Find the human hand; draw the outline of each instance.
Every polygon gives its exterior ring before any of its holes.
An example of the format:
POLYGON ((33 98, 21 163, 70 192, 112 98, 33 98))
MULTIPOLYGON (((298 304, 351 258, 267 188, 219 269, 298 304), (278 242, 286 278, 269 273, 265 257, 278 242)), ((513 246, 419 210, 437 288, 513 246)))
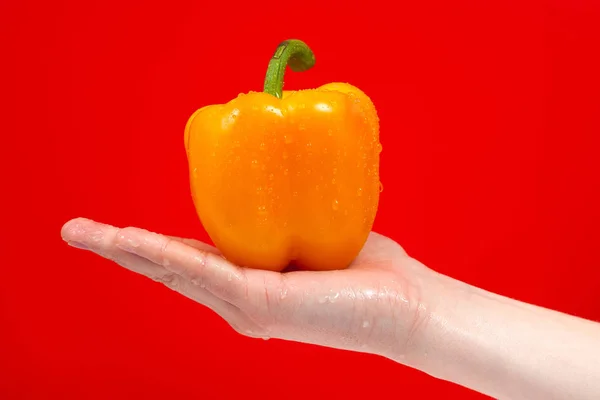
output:
POLYGON ((451 381, 496 398, 527 399, 531 398, 558 399, 566 398, 597 399, 600 392, 597 376, 600 371, 599 324, 497 295, 436 273, 407 255, 396 242, 373 232, 356 260, 346 270, 319 272, 296 271, 280 273, 239 267, 225 260, 214 247, 194 240, 171 237, 136 228, 119 228, 79 218, 67 222, 62 229, 63 239, 75 247, 86 248, 131 270, 146 276, 210 308, 228 322, 237 332, 250 337, 283 339, 381 355, 445 380, 451 381))
POLYGON ((61 232, 64 240, 75 247, 85 248, 130 270, 155 280, 214 311, 229 323, 237 332, 250 337, 283 339, 381 355, 410 363, 410 352, 415 334, 426 319, 428 305, 422 301, 423 289, 435 274, 417 261, 409 257, 395 241, 372 232, 362 251, 347 270, 319 272, 295 271, 280 273, 239 267, 230 263, 221 256, 216 248, 198 241, 167 236, 132 227, 122 229, 86 219, 78 218, 65 223, 61 232))

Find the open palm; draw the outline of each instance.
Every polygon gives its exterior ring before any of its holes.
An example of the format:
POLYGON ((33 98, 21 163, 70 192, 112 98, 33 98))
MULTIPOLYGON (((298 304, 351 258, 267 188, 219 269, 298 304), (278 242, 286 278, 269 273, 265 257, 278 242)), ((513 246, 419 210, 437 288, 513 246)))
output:
POLYGON ((122 229, 82 218, 77 218, 66 223, 62 230, 62 238, 72 246, 88 249, 128 269, 157 281, 216 312, 241 334, 252 337, 285 339, 343 349, 380 354, 405 354, 415 331, 424 320, 424 304, 420 301, 423 279, 431 279, 431 270, 408 256, 395 241, 373 232, 359 255, 348 269, 322 272, 294 271, 282 273, 244 268, 231 264, 221 256, 216 248, 199 241, 168 236, 130 227, 122 229))

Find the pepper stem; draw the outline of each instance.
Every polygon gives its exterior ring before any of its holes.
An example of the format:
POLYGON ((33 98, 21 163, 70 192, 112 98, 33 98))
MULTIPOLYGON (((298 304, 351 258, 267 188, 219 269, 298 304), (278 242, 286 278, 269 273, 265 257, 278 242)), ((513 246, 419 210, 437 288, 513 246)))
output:
POLYGON ((291 39, 281 42, 278 46, 274 54, 269 63, 264 83, 264 92, 272 95, 278 98, 282 98, 283 82, 287 64, 293 72, 302 72, 307 70, 314 66, 315 62, 315 57, 311 49, 301 40, 291 39))

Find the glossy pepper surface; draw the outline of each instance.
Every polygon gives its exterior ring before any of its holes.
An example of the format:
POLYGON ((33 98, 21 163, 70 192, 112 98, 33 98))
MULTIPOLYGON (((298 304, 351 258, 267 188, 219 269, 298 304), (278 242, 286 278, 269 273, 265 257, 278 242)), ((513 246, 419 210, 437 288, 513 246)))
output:
POLYGON ((379 161, 381 149, 378 116, 372 101, 360 89, 345 83, 330 83, 315 89, 295 91, 281 91, 286 66, 295 71, 304 71, 314 66, 314 55, 304 42, 290 39, 279 45, 269 64, 263 91, 243 94, 225 104, 202 107, 190 117, 185 128, 185 140, 193 201, 202 225, 223 256, 232 262, 245 267, 281 271, 291 264, 306 270, 330 270, 346 268, 359 253, 367 238, 375 219, 380 195, 379 161))

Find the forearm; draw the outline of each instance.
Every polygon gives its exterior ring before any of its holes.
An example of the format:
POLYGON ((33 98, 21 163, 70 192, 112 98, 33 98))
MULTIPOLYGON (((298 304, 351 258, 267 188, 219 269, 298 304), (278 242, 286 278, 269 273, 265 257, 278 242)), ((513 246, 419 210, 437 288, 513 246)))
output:
POLYGON ((438 276, 430 289, 424 288, 422 301, 427 310, 414 333, 410 347, 413 352, 406 360, 413 366, 433 376, 459 384, 500 399, 600 399, 600 324, 496 295, 444 276, 438 276))

